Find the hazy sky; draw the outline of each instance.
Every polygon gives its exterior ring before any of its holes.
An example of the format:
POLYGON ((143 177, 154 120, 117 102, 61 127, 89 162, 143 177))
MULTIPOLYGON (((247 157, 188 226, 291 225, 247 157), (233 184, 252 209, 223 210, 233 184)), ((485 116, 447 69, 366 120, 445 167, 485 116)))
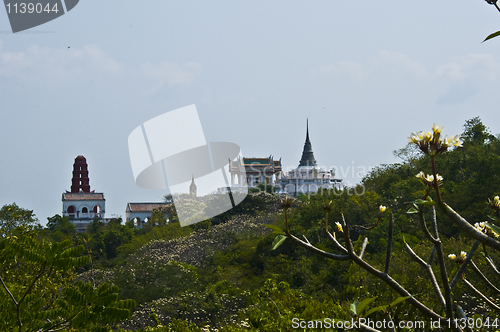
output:
POLYGON ((307 117, 314 153, 319 165, 338 168, 338 176, 351 184, 360 181, 356 173, 378 164, 397 162, 391 152, 405 146, 407 136, 413 131, 430 129, 433 121, 445 126, 445 134, 461 133, 464 121, 478 115, 494 134, 500 133, 498 86, 500 79, 500 38, 481 43, 487 35, 500 29, 500 13, 484 1, 309 1, 188 1, 82 0, 74 9, 56 20, 20 33, 12 34, 5 10, 0 9, 0 99, 2 122, 0 133, 0 205, 15 202, 23 208, 32 209, 43 224, 46 218, 62 212, 61 193, 70 189, 73 159, 82 153, 88 160, 91 188, 106 195, 106 216, 125 215, 126 202, 159 201, 166 191, 141 189, 135 185, 128 153, 127 139, 133 129, 153 117, 184 106, 196 104, 207 141, 225 141, 237 143, 246 157, 281 157, 284 166, 297 166, 301 156, 307 117))

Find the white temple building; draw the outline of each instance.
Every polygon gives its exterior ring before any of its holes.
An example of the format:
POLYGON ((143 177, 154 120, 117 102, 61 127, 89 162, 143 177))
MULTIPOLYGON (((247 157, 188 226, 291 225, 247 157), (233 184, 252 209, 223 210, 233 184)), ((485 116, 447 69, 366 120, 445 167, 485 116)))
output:
POLYGON ((342 179, 335 179, 335 173, 333 169, 329 170, 324 167, 318 167, 317 162, 316 162, 309 137, 308 127, 308 123, 307 121, 306 132, 306 138, 300 162, 298 167, 281 176, 276 185, 276 193, 294 196, 300 194, 315 193, 323 189, 342 189, 342 179))
POLYGON ((164 207, 170 206, 173 203, 157 202, 139 202, 141 203, 128 202, 126 208, 125 214, 126 218, 125 221, 128 222, 131 220, 134 220, 134 225, 140 228, 142 228, 144 224, 148 222, 154 209, 158 209, 164 207))
POLYGON ((71 223, 75 225, 77 232, 85 232, 87 227, 94 219, 98 219, 103 222, 109 221, 105 217, 105 199, 103 193, 98 193, 90 190, 88 171, 88 166, 85 157, 80 155, 75 158, 73 169, 71 191, 67 191, 62 194, 62 200, 63 208, 62 215, 68 217, 71 223))
POLYGON ((281 164, 281 160, 274 160, 274 158, 271 154, 268 158, 239 158, 229 163, 229 171, 231 175, 231 186, 232 190, 236 190, 241 187, 245 189, 255 187, 260 184, 275 185, 282 170, 281 164))

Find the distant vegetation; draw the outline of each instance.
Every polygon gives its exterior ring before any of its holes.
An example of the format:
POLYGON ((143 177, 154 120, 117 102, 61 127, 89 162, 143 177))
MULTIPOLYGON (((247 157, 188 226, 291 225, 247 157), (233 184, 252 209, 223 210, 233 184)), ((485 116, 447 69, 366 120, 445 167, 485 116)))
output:
MULTIPOLYGON (((237 207, 209 220, 185 227, 176 222, 167 223, 160 212, 142 230, 118 218, 105 225, 96 220, 89 226, 87 234, 77 234, 69 219, 57 215, 48 219, 47 228, 40 227, 32 211, 10 204, 0 209, 0 331, 9 331, 91 331, 297 331, 293 322, 328 318, 346 320, 365 317, 371 308, 384 307, 367 316, 374 320, 383 320, 388 312, 395 321, 428 319, 407 300, 384 308, 400 296, 383 281, 371 275, 351 260, 335 261, 309 251, 287 238, 279 247, 275 241, 277 229, 285 230, 288 224, 289 232, 325 252, 339 253, 339 248, 329 237, 333 232, 341 245, 345 236, 337 230, 336 222, 343 226, 342 214, 351 227, 350 234, 355 252, 361 252, 365 238, 370 238, 362 258, 378 269, 385 269, 390 214, 395 218, 389 274, 408 290, 414 298, 440 313, 444 312, 424 268, 413 260, 407 245, 427 261, 434 249, 421 227, 418 213, 407 213, 416 199, 424 197, 428 189, 416 175, 421 171, 432 175, 431 159, 410 144, 393 153, 402 159, 400 163, 378 166, 357 186, 363 186, 363 196, 351 195, 353 191, 325 191, 316 195, 302 196, 284 211, 281 200, 269 187, 251 194, 237 207), (363 312, 361 305, 367 299, 373 299, 363 312), (388 208, 381 214, 380 205, 388 208)), ((443 178, 440 193, 448 205, 472 224, 498 218, 498 211, 492 211, 490 202, 500 193, 500 139, 490 133, 477 117, 464 123, 463 147, 443 152, 436 160, 436 167, 443 178)), ((497 312, 461 281, 453 289, 453 304, 459 304, 467 317, 500 319, 497 312)), ((442 250, 445 255, 469 250, 474 241, 437 209, 442 250)), ((480 254, 488 255, 497 267, 500 262, 499 251, 480 246, 474 260, 477 266, 494 285, 498 285, 500 277, 480 254)), ((499 294, 489 286, 480 286, 480 291, 499 304, 499 294)), ((446 258, 449 281, 454 277, 460 265, 446 258)), ((481 277, 472 272, 465 275, 471 283, 483 285, 481 277)), ((443 289, 436 258, 430 265, 443 289)), ((428 207, 421 215, 431 221, 432 212, 428 207)), ((437 198, 431 189, 430 194, 435 202, 437 198)), ((495 331, 494 326, 482 330, 495 331)))

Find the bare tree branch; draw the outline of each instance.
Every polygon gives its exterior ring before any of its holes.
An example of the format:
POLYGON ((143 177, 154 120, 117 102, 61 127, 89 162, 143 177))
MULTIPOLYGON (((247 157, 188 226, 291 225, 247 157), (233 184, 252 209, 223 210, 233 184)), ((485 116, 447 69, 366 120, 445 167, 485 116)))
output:
POLYGON ((405 244, 411 256, 426 270, 431 281, 431 283, 442 307, 445 310, 446 306, 445 300, 441 292, 440 287, 436 279, 433 271, 431 265, 427 263, 414 252, 410 246, 406 243, 405 244))
POLYGON ((360 252, 359 257, 361 260, 365 252, 368 242, 368 238, 367 237, 364 239, 360 252))
POLYGON ((497 293, 500 294, 500 290, 490 282, 487 278, 479 269, 473 261, 471 261, 471 264, 472 268, 485 283, 485 284, 497 293))
POLYGON ((348 254, 347 249, 346 249, 337 241, 336 237, 329 232, 327 232, 327 233, 334 244, 342 253, 342 254, 346 255, 348 254))
POLYGON ((380 271, 376 269, 357 256, 354 252, 353 246, 350 237, 349 230, 346 224, 345 220, 342 215, 342 220, 343 224, 344 234, 346 245, 350 258, 358 265, 374 276, 380 279, 399 294, 404 297, 408 297, 408 302, 414 306, 419 310, 426 316, 431 318, 434 320, 439 320, 444 323, 448 322, 446 318, 438 314, 423 304, 414 297, 404 288, 397 282, 391 277, 387 274, 380 271))
POLYGON ((496 266, 491 258, 487 255, 485 257, 488 263, 495 273, 499 276, 500 276, 500 272, 496 266))
POLYGON ((500 250, 500 242, 478 230, 450 207, 445 203, 443 202, 438 204, 442 211, 456 224, 465 232, 470 236, 475 239, 484 244, 497 250, 500 250))
POLYGON ((340 261, 350 260, 350 256, 348 255, 342 255, 332 254, 328 252, 322 250, 315 247, 309 243, 305 242, 291 234, 290 235, 286 235, 288 238, 300 246, 314 253, 327 258, 335 260, 342 260, 340 261))
POLYGON ((392 212, 389 219, 388 236, 388 240, 385 265, 384 273, 388 275, 389 269, 391 252, 392 250, 393 234, 394 222, 393 215, 392 212))
POLYGON ((495 304, 483 294, 472 285, 467 279, 464 278, 462 279, 467 286, 483 299, 483 301, 487 303, 491 308, 498 312, 500 312, 500 307, 495 304))
POLYGON ((467 255, 466 258, 457 272, 455 276, 450 284, 451 289, 455 288, 454 287, 465 271, 475 252, 480 243, 480 242, 476 240, 473 245, 471 249, 467 255))

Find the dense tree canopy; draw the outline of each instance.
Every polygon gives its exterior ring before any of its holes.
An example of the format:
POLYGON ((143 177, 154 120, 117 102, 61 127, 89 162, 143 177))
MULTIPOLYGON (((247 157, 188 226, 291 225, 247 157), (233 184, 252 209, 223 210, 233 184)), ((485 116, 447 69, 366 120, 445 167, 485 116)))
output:
POLYGON ((29 231, 34 229, 41 228, 40 223, 39 225, 38 220, 32 210, 23 209, 16 205, 16 202, 8 205, 4 205, 0 210, 0 235, 4 235, 11 232, 15 230, 19 232, 29 231))

